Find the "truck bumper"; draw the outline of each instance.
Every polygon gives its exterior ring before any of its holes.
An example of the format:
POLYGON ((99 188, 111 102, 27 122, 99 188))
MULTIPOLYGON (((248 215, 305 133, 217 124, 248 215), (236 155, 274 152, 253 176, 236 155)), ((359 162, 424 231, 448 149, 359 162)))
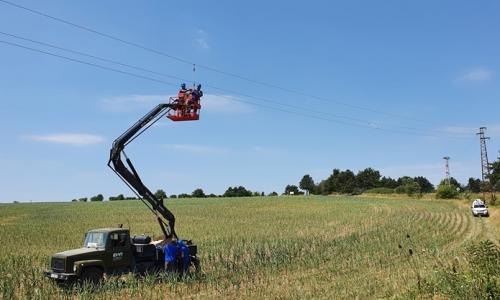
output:
POLYGON ((48 278, 56 281, 63 282, 70 282, 76 279, 77 277, 78 276, 74 273, 60 273, 51 271, 47 271, 43 274, 48 278))

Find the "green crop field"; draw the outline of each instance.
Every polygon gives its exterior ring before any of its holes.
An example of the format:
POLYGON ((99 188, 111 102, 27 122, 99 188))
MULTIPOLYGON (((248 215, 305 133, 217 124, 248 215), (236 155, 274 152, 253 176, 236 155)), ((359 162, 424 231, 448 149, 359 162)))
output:
POLYGON ((377 199, 350 197, 254 197, 250 198, 182 199, 166 202, 177 216, 177 230, 181 237, 192 239, 198 244, 203 269, 201 275, 180 280, 168 276, 136 278, 131 275, 118 278, 108 278, 101 287, 92 290, 62 289, 43 277, 42 272, 48 268, 50 257, 53 253, 81 246, 84 234, 88 229, 115 226, 122 223, 134 234, 146 233, 158 237, 160 230, 150 212, 138 201, 125 201, 89 203, 11 204, 0 205, 0 298, 31 298, 40 299, 67 298, 104 298, 108 299, 139 298, 340 298, 412 298, 419 285, 440 270, 464 260, 466 246, 486 238, 498 244, 499 240, 498 210, 493 210, 491 218, 473 218, 465 202, 456 201, 377 199))

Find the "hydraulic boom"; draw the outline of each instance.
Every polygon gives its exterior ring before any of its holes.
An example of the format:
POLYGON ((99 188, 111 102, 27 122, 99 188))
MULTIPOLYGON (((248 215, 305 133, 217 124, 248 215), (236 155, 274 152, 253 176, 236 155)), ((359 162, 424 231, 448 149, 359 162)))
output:
POLYGON ((159 199, 144 185, 131 161, 125 154, 124 149, 126 146, 171 110, 178 108, 179 104, 175 103, 163 103, 155 107, 115 140, 110 151, 110 157, 107 165, 120 177, 139 198, 156 216, 162 231, 165 235, 165 239, 172 238, 178 239, 175 230, 175 218, 172 212, 164 206, 163 199, 159 199), (122 160, 122 154, 126 162, 126 166, 122 160))

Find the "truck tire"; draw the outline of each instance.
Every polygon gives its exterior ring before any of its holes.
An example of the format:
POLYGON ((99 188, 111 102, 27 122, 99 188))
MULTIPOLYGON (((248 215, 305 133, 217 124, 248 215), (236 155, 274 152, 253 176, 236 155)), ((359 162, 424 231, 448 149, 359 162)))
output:
POLYGON ((103 277, 103 272, 100 268, 96 267, 88 267, 84 269, 83 269, 79 278, 79 283, 81 284, 85 284, 96 285, 100 283, 103 277))

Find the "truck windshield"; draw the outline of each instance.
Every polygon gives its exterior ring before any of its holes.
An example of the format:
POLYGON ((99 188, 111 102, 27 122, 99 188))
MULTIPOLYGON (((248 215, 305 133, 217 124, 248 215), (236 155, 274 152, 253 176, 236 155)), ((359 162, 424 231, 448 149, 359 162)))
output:
POLYGON ((85 238, 84 247, 91 248, 105 248, 106 240, 106 236, 107 234, 103 232, 89 232, 85 238))
POLYGON ((473 208, 484 208, 486 207, 482 204, 477 204, 473 206, 475 207, 473 208))

